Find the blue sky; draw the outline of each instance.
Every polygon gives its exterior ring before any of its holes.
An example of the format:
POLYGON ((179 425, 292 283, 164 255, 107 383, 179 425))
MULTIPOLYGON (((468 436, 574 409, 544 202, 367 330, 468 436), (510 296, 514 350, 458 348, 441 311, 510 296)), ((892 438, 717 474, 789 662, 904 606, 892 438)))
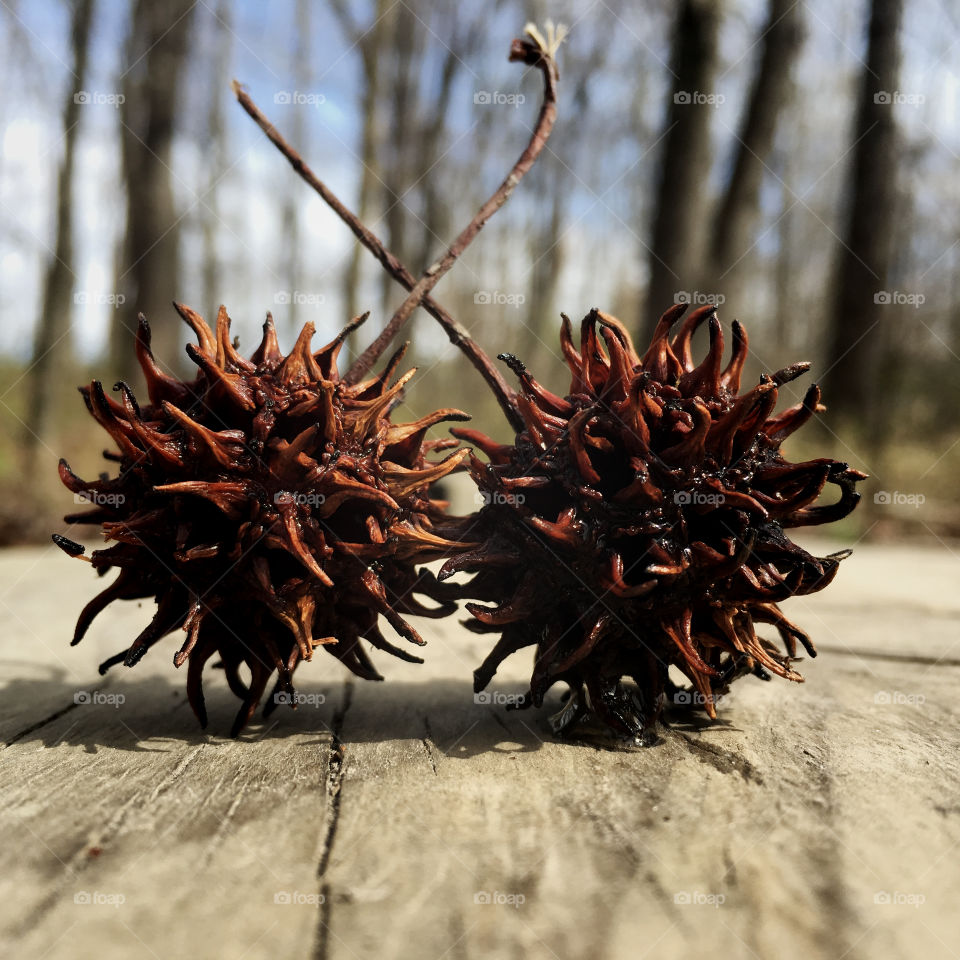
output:
MULTIPOLYGON (((40 284, 53 235, 53 192, 62 141, 60 113, 69 82, 65 4, 51 0, 12 4, 2 0, 0 50, 14 50, 2 68, 0 206, 0 351, 26 360, 30 341, 22 335, 38 311, 40 284), (13 15, 19 19, 19 36, 9 32, 13 15)), ((359 180, 357 99, 360 62, 323 2, 313 4, 309 94, 322 103, 306 108, 274 103, 275 93, 298 89, 292 44, 295 3, 238 1, 234 5, 230 75, 241 79, 280 128, 290 130, 297 109, 306 109, 303 153, 348 203, 354 201, 359 180)), ((635 183, 652 183, 656 153, 637 159, 635 145, 621 138, 591 155, 564 120, 564 107, 552 146, 566 170, 575 255, 568 257, 562 286, 572 314, 604 292, 614 278, 598 276, 598 263, 642 286, 644 228, 625 201, 635 183)), ((232 167, 218 189, 220 258, 236 267, 229 283, 242 329, 252 330, 286 284, 278 197, 291 187, 291 174, 232 100, 225 76, 219 90, 226 104, 232 167)), ((927 144, 917 182, 918 214, 945 237, 956 236, 958 133, 957 16, 944 0, 910 0, 904 36, 903 91, 924 100, 900 109, 901 123, 911 142, 927 144)), ((844 165, 831 169, 850 126, 853 87, 863 50, 864 2, 837 5, 824 0, 810 0, 806 5, 809 37, 798 73, 804 103, 801 111, 814 132, 801 170, 820 206, 838 202, 844 165)), ((597 30, 609 35, 610 65, 593 86, 594 113, 612 124, 636 109, 653 132, 663 114, 670 4, 653 4, 620 16, 603 4, 544 4, 564 19, 576 19, 572 44, 585 44, 597 30), (640 103, 632 65, 651 76, 640 103)), ((77 171, 77 288, 88 292, 111 290, 114 254, 124 217, 115 108, 105 103, 83 111, 77 171)), ((517 5, 508 4, 485 19, 484 49, 463 68, 447 123, 451 168, 470 163, 475 115, 471 96, 478 88, 526 94, 528 102, 492 130, 507 168, 532 123, 538 91, 535 77, 524 77, 505 58, 509 37, 518 32, 517 5)), ((192 63, 182 99, 182 134, 175 148, 175 189, 185 216, 185 290, 170 294, 191 301, 198 291, 196 235, 206 179, 203 134, 216 29, 215 0, 202 0, 195 19, 192 63)), ((716 88, 726 98, 714 121, 718 149, 712 176, 721 181, 755 52, 752 43, 764 15, 764 4, 752 1, 730 6, 722 37, 723 64, 716 88)), ((350 246, 349 234, 303 187, 301 218, 310 289, 323 292, 331 329, 340 323, 339 281, 350 246)), ((120 0, 98 0, 90 91, 108 95, 117 91, 129 4, 120 0)), ((465 283, 486 284, 484 257, 507 242, 537 203, 537 170, 459 268, 465 283)), ((74 326, 77 347, 87 359, 102 349, 113 306, 93 301, 79 306, 74 326)), ((946 240, 920 256, 944 261, 935 269, 953 270, 955 257, 946 240)), ((781 200, 775 180, 764 191, 771 218, 781 200)), ((435 35, 427 55, 440 62, 443 38, 435 35)), ((811 254, 827 262, 830 238, 825 232, 822 247, 811 254)), ((438 74, 427 63, 424 70, 426 93, 438 74)), ((376 299, 376 273, 370 272, 370 297, 376 299)), ((516 284, 530 270, 521 263, 516 284)), ((774 246, 772 232, 760 244, 774 246)))

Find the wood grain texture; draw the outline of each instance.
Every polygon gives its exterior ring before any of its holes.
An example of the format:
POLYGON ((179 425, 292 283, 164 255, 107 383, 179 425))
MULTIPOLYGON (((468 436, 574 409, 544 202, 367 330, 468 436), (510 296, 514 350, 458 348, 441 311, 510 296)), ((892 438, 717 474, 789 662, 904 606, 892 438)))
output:
POLYGON ((486 643, 455 625, 424 624, 431 639, 424 668, 375 657, 387 683, 357 683, 323 652, 299 674, 311 702, 252 724, 238 742, 224 738, 236 707, 221 676, 209 684, 210 731, 200 732, 184 700, 184 676, 169 663, 176 641, 159 645, 137 668, 99 677, 95 666, 133 637, 150 612, 132 603, 102 616, 79 648, 68 647, 75 615, 96 584, 91 570, 51 549, 0 553, 0 657, 3 663, 0 766, 0 954, 39 958, 512 958, 801 958, 955 958, 960 952, 955 906, 960 889, 960 719, 955 701, 960 677, 960 558, 949 549, 864 546, 844 566, 831 592, 786 606, 825 652, 801 667, 808 683, 742 681, 720 705, 718 723, 677 710, 655 749, 618 751, 601 742, 557 743, 548 735, 545 713, 506 711, 502 703, 523 689, 527 657, 509 660, 486 702, 475 702, 469 681, 486 643))

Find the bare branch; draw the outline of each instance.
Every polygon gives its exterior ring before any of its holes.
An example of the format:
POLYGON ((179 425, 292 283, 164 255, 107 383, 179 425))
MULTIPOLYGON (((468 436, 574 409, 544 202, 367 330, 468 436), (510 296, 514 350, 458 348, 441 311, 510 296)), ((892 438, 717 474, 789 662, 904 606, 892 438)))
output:
MULTIPOLYGON (((289 145, 261 112, 240 85, 234 80, 233 89, 239 102, 307 184, 312 187, 351 230, 357 238, 377 259, 388 273, 408 291, 415 287, 416 279, 383 244, 337 197, 313 172, 293 147, 289 145)), ((516 406, 515 392, 508 384, 494 364, 464 328, 439 304, 429 297, 422 300, 423 307, 436 319, 452 343, 462 351, 488 384, 513 428, 520 431, 523 424, 516 406)))
POLYGON ((489 219, 507 200, 515 187, 537 159, 551 132, 556 116, 557 69, 553 55, 556 44, 547 45, 532 33, 529 39, 515 39, 511 47, 510 59, 538 67, 544 75, 544 98, 536 127, 526 148, 505 180, 456 239, 442 259, 430 267, 418 281, 412 274, 312 171, 293 147, 289 145, 259 109, 238 82, 233 82, 232 87, 238 101, 306 183, 311 186, 346 224, 365 247, 370 250, 389 274, 409 291, 409 295, 379 337, 352 366, 345 379, 355 383, 374 365, 417 306, 421 305, 438 321, 452 343, 463 352, 489 385, 513 428, 519 431, 524 426, 516 405, 516 396, 486 353, 457 321, 429 295, 433 287, 450 268, 489 219))
POLYGON ((454 241, 441 259, 429 267, 419 279, 380 335, 354 363, 346 375, 347 382, 354 383, 363 377, 384 352, 414 311, 465 250, 490 218, 507 200, 519 182, 532 166, 543 149, 550 134, 556 117, 557 71, 551 50, 547 46, 530 36, 512 42, 509 58, 511 62, 520 62, 539 68, 544 76, 544 97, 537 123, 527 146, 505 179, 480 209, 469 224, 454 241))

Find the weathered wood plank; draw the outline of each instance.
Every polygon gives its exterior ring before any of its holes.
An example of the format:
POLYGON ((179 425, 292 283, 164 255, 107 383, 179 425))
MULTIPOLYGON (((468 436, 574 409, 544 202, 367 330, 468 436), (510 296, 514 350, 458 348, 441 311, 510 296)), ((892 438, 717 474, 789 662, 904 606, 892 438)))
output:
POLYGON ((956 802, 960 737, 953 700, 957 673, 873 662, 868 670, 846 659, 810 666, 808 684, 795 689, 779 683, 742 685, 725 704, 719 725, 679 720, 659 748, 631 753, 547 742, 547 732, 532 714, 501 714, 495 706, 469 704, 467 685, 452 681, 424 683, 415 691, 358 688, 343 727, 347 749, 340 812, 328 877, 332 956, 508 956, 577 958, 635 956, 649 946, 657 956, 901 956, 947 956, 959 945, 950 902, 960 881, 956 859, 942 852, 960 839, 956 802), (876 703, 877 691, 925 691, 925 703, 876 703), (873 902, 884 895, 926 898, 922 908, 873 902), (383 742, 380 732, 388 721, 394 741, 383 742), (506 903, 475 903, 485 893, 506 903), (370 915, 390 917, 390 923, 370 923, 370 915))
POLYGON ((0 941, 5 953, 53 958, 202 957, 489 957, 574 958, 659 956, 948 958, 960 952, 953 908, 960 889, 960 776, 957 680, 960 561, 947 550, 865 547, 846 565, 830 593, 788 605, 825 653, 802 666, 808 683, 743 681, 721 705, 720 723, 676 712, 660 747, 625 752, 550 739, 543 713, 504 711, 502 700, 523 690, 528 658, 517 656, 497 675, 494 702, 474 702, 469 675, 485 651, 485 642, 453 625, 434 630, 425 668, 378 660, 388 684, 349 682, 333 658, 321 655, 301 672, 305 690, 323 701, 256 722, 238 743, 223 738, 236 705, 219 677, 209 694, 212 735, 200 732, 184 701, 183 679, 169 664, 173 642, 154 650, 136 669, 99 678, 95 666, 135 634, 149 612, 132 604, 100 619, 78 649, 67 647, 75 614, 96 584, 87 567, 32 550, 0 554, 0 657, 4 664, 0 731, 11 744, 0 752, 0 819, 8 841, 0 849, 0 941), (98 688, 101 702, 74 703, 75 693, 98 688))
MULTIPOLYGON (((113 685, 127 698, 122 707, 80 706, 6 749, 0 800, 6 833, 17 839, 0 853, 0 892, 5 936, 22 939, 22 953, 67 958, 118 956, 262 957, 309 955, 316 927, 306 912, 274 901, 290 894, 316 894, 318 864, 327 835, 329 812, 327 785, 331 738, 320 718, 297 713, 238 742, 200 734, 180 691, 164 681, 144 680, 113 685)), ((212 713, 228 724, 234 703, 223 693, 211 698, 212 713)))

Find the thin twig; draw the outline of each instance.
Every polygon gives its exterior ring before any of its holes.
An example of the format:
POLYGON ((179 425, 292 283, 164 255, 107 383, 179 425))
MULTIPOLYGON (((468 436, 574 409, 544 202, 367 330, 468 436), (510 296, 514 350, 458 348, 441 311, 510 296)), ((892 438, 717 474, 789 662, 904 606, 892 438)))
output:
POLYGON ((231 85, 238 101, 306 183, 311 186, 346 224, 365 247, 372 252, 387 272, 411 293, 380 336, 352 367, 348 374, 355 383, 374 364, 417 305, 422 305, 438 322, 448 335, 449 340, 463 352, 489 385, 512 427, 517 430, 524 428, 516 403, 516 396, 486 353, 457 321, 429 295, 429 291, 469 244, 489 218, 506 200, 520 179, 532 165, 543 148, 555 120, 557 71, 552 53, 540 43, 529 40, 514 40, 509 59, 521 60, 542 70, 545 80, 545 96, 536 128, 529 144, 506 180, 452 245, 446 256, 418 281, 384 245, 336 196, 313 172, 294 148, 289 145, 236 81, 231 85))
POLYGON ((346 376, 347 382, 355 382, 362 378, 378 360, 414 311, 465 250, 490 218, 506 201, 542 151, 551 132, 556 118, 557 68, 551 51, 531 37, 512 41, 509 57, 510 62, 520 62, 540 69, 544 78, 544 97, 537 123, 527 146, 505 179, 480 209, 469 224, 454 241, 441 259, 427 268, 379 336, 352 365, 346 376))
MULTIPOLYGON (((416 280, 406 268, 362 222, 338 198, 314 173, 294 148, 290 146, 259 109, 238 82, 234 81, 232 87, 238 101, 305 182, 318 193, 351 230, 357 238, 378 260, 390 276, 409 291, 415 286, 416 280)), ((423 307, 434 317, 447 334, 449 340, 463 352, 489 385, 511 425, 518 431, 524 426, 516 405, 516 394, 487 355, 469 335, 468 331, 431 297, 425 297, 422 302, 423 307)))

